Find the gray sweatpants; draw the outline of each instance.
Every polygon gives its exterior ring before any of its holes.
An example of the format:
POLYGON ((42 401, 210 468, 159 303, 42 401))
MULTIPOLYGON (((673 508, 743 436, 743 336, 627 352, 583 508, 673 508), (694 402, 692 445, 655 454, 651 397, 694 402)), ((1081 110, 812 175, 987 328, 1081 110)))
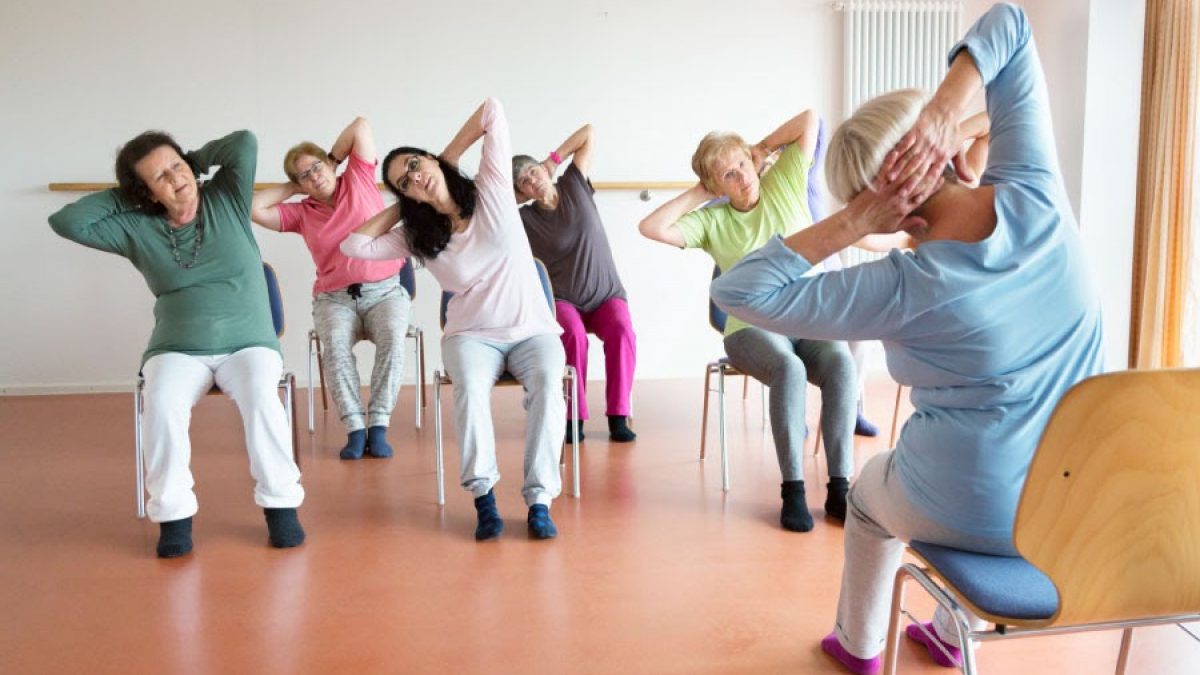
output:
POLYGON ((314 299, 313 308, 314 325, 322 344, 325 380, 346 429, 352 432, 368 426, 388 426, 396 401, 404 370, 404 342, 410 315, 411 302, 407 291, 400 284, 397 276, 376 282, 359 284, 356 294, 352 287, 318 294, 314 299), (371 377, 369 407, 365 412, 360 393, 360 381, 353 347, 362 338, 375 343, 375 360, 371 377))
MULTIPOLYGON (((835 630, 838 640, 849 653, 860 658, 872 658, 880 654, 885 646, 893 584, 906 542, 916 540, 954 548, 996 555, 1015 556, 1017 552, 1011 540, 973 536, 933 521, 910 502, 893 470, 894 450, 876 456, 867 462, 850 491, 844 533, 844 564, 835 630)), ((939 608, 934 617, 935 630, 943 641, 957 645, 957 636, 948 614, 939 608)), ((982 628, 983 621, 974 618, 972 628, 982 628)))
POLYGON ((748 326, 724 338, 724 345, 731 364, 770 387, 769 416, 783 481, 803 480, 803 449, 805 436, 806 384, 810 381, 820 388, 822 400, 821 426, 830 476, 848 478, 854 473, 853 432, 856 419, 858 394, 854 362, 844 342, 813 340, 791 338, 748 326))
POLYGON ((523 496, 527 505, 548 504, 562 492, 559 462, 562 441, 566 427, 566 412, 562 386, 565 366, 565 353, 558 335, 546 334, 511 343, 496 342, 468 336, 453 336, 443 340, 443 360, 453 383, 455 428, 459 439, 461 458, 460 484, 475 497, 485 496, 500 479, 496 457, 495 438, 491 412, 491 390, 503 373, 511 373, 524 388, 524 406, 527 411, 523 496))

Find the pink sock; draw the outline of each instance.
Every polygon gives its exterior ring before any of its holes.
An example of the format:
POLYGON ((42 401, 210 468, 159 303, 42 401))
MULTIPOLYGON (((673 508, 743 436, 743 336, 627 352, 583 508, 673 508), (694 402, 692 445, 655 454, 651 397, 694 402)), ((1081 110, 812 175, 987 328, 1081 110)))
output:
POLYGON ((856 675, 873 675, 879 672, 881 665, 881 660, 879 656, 867 659, 858 658, 848 653, 838 640, 835 633, 831 633, 821 641, 821 647, 823 651, 832 657, 848 670, 856 675))
POLYGON ((934 624, 930 622, 922 625, 932 635, 932 639, 925 634, 917 624, 911 624, 907 626, 905 632, 908 638, 926 647, 930 656, 937 665, 944 667, 958 668, 961 664, 961 653, 960 649, 942 640, 935 631, 934 624), (951 655, 950 659, 938 648, 939 644, 951 655))

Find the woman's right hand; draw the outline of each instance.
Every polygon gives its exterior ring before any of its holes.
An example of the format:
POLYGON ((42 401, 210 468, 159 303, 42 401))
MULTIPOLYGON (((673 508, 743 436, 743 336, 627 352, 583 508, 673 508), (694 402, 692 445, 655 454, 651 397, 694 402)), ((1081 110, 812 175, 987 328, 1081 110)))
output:
POLYGON ((940 175, 947 163, 962 146, 958 116, 932 102, 923 108, 913 126, 901 139, 892 151, 896 156, 891 171, 886 175, 889 181, 917 174, 924 176, 926 180, 932 180, 940 175))
POLYGON ((847 206, 851 220, 855 225, 860 237, 875 234, 888 234, 927 227, 927 223, 922 217, 910 215, 944 184, 940 171, 931 178, 927 174, 914 171, 900 174, 903 158, 898 150, 892 150, 885 158, 873 184, 853 198, 847 206))

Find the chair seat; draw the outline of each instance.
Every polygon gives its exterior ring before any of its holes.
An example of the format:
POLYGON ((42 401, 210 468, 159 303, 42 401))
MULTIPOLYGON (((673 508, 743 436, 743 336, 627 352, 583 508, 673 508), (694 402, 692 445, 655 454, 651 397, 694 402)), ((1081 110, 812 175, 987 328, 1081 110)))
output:
POLYGON ((1047 619, 1054 615, 1058 606, 1057 591, 1049 578, 1023 558, 990 555, 954 549, 914 540, 908 546, 932 565, 935 570, 967 600, 988 614, 1022 620, 1047 619))

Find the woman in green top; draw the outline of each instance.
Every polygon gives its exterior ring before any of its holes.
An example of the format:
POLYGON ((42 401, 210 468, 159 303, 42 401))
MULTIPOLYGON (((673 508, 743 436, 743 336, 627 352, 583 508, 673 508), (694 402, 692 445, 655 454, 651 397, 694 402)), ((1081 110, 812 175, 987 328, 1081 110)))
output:
MULTIPOLYGON (((792 118, 751 148, 737 134, 713 132, 704 137, 691 161, 700 183, 658 208, 641 222, 640 231, 648 238, 682 248, 701 248, 711 255, 722 273, 776 236, 793 233, 813 223, 808 200, 808 179, 818 139, 819 119, 813 111, 805 111, 792 118), (779 159, 760 181, 759 174, 769 154, 782 149, 779 159), (720 196, 729 199, 726 204, 705 208, 697 208, 720 196)), ((806 384, 810 380, 822 390, 821 424, 830 474, 825 503, 826 514, 837 519, 845 519, 848 485, 853 469, 853 434, 858 407, 854 362, 844 342, 790 338, 756 328, 730 317, 726 323, 724 345, 732 365, 771 387, 769 414, 783 481, 781 523, 786 530, 805 532, 813 528, 813 519, 807 507, 803 477, 806 384)))
POLYGON ((116 161, 118 188, 87 195, 49 217, 54 232, 80 244, 127 258, 143 276, 155 297, 155 326, 141 363, 145 384, 144 432, 149 518, 160 524, 159 557, 177 557, 192 551, 191 521, 198 508, 189 467, 191 451, 188 430, 191 408, 215 384, 236 403, 242 415, 256 503, 264 509, 272 546, 297 547, 305 538, 295 510, 305 497, 292 452, 287 418, 276 391, 283 364, 270 310, 260 254, 248 223, 258 147, 254 135, 240 130, 186 154, 168 134, 152 131, 137 136, 122 147, 116 161), (195 174, 220 166, 211 180, 200 187, 195 174))

